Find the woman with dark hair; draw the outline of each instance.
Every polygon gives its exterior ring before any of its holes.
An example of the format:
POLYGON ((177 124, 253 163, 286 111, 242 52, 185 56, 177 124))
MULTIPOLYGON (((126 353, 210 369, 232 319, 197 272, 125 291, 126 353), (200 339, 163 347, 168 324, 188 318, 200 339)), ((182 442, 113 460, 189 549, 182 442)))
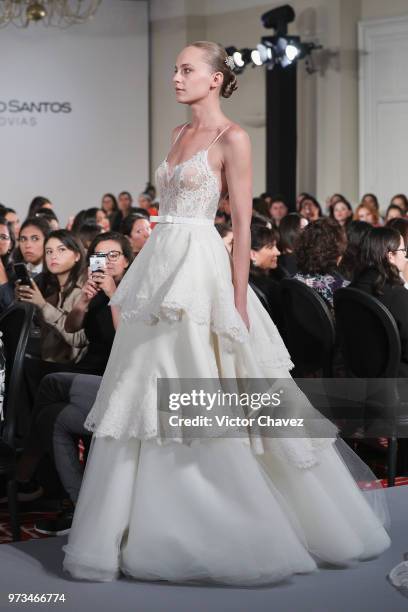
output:
POLYGON ((103 374, 107 363, 115 334, 117 324, 116 311, 108 305, 127 269, 133 260, 133 253, 128 239, 121 234, 114 232, 106 232, 97 236, 90 245, 87 256, 88 264, 92 255, 96 254, 105 256, 105 268, 96 272, 88 271, 88 278, 82 288, 80 295, 65 322, 65 330, 71 333, 83 330, 88 340, 88 347, 87 352, 81 361, 76 364, 75 371, 99 375, 103 374))
POLYGON ((338 222, 341 227, 345 227, 352 221, 353 213, 353 209, 349 201, 345 199, 337 199, 330 208, 330 217, 334 219, 338 222))
POLYGON ((296 243, 295 253, 297 258, 298 272, 294 278, 303 282, 317 291, 327 303, 333 310, 333 295, 336 290, 349 284, 340 274, 338 267, 346 248, 346 240, 342 229, 337 222, 329 218, 322 218, 308 225, 299 236, 296 243))
POLYGON ((111 221, 119 209, 117 200, 115 196, 111 193, 107 193, 102 196, 101 208, 106 214, 111 221))
POLYGON ((365 193, 361 199, 360 204, 361 205, 362 204, 372 206, 377 210, 378 214, 380 209, 379 203, 376 195, 372 193, 366 193, 366 195, 365 193))
POLYGON ((64 327, 66 318, 81 293, 82 275, 84 270, 85 256, 82 246, 76 237, 67 230, 57 230, 49 234, 44 246, 45 262, 44 270, 37 282, 31 280, 31 286, 22 285, 17 280, 16 295, 18 300, 36 305, 41 329, 41 356, 43 360, 59 363, 69 363, 77 361, 83 353, 86 345, 86 337, 82 334, 66 334, 64 327))
MULTIPOLYGON (((394 218, 387 222, 386 227, 392 228, 397 230, 403 238, 405 247, 408 248, 408 219, 404 217, 398 217, 394 218)), ((407 290, 408 288, 408 259, 405 266, 405 267, 402 273, 401 272, 401 277, 404 281, 404 285, 407 290)))
POLYGON ((397 194, 391 199, 390 204, 394 205, 399 206, 403 213, 403 214, 407 214, 408 212, 408 199, 406 195, 402 193, 398 194, 397 194))
POLYGON ((386 224, 390 221, 395 218, 402 218, 404 215, 404 213, 400 206, 396 204, 390 204, 387 209, 386 212, 384 220, 386 224))
MULTIPOLYGON (((45 219, 34 217, 25 219, 27 220, 21 226, 19 237, 19 246, 13 251, 13 262, 24 263, 30 276, 34 278, 43 271, 44 243, 50 232, 49 224, 45 219)), ((0 285, 0 309, 5 311, 15 300, 15 288, 16 276, 12 267, 9 264, 7 275, 9 281, 0 285)))
POLYGON ((132 195, 127 191, 121 191, 118 197, 118 210, 114 216, 111 221, 111 227, 112 231, 120 231, 120 226, 122 222, 131 212, 133 201, 132 195))
POLYGON ((346 227, 347 245, 346 249, 339 265, 339 272, 345 279, 351 281, 356 270, 359 264, 359 259, 361 247, 364 238, 371 229, 372 226, 368 222, 352 220, 346 227))
POLYGON ((322 210, 320 204, 313 196, 307 195, 300 201, 299 208, 299 213, 309 221, 309 222, 314 221, 321 217, 322 217, 322 210))
POLYGON ((293 276, 297 271, 297 267, 296 256, 294 252, 296 240, 300 233, 308 224, 307 219, 298 213, 290 213, 282 219, 279 228, 280 237, 278 247, 281 253, 279 260, 279 267, 280 267, 287 271, 288 275, 293 276))
POLYGON ((90 222, 95 223, 101 227, 101 232, 105 232, 110 231, 110 222, 107 215, 104 210, 96 207, 91 207, 91 208, 79 211, 74 218, 72 225, 72 232, 78 234, 83 224, 90 222))
POLYGON ((15 246, 15 240, 11 223, 7 221, 4 217, 0 217, 0 312, 4 311, 9 305, 8 303, 3 303, 3 297, 2 286, 8 286, 9 281, 14 275, 11 261, 10 260, 11 255, 15 246))
POLYGON ((35 213, 35 218, 41 218, 45 219, 48 223, 50 228, 50 231, 54 231, 60 229, 59 222, 58 218, 53 210, 49 208, 40 208, 38 212, 35 213))
POLYGON ((132 214, 129 215, 121 222, 120 233, 127 237, 130 243, 134 257, 136 257, 143 247, 152 232, 149 220, 144 216, 140 214, 132 214))
POLYGON ((275 324, 282 334, 284 326, 283 310, 279 282, 270 274, 277 269, 280 252, 277 245, 279 235, 276 229, 266 227, 257 223, 251 225, 251 240, 250 261, 249 282, 261 291, 265 296, 268 303, 269 312, 275 324))
POLYGON ((385 305, 395 319, 399 331, 401 342, 401 359, 399 375, 404 378, 408 377, 408 292, 401 277, 401 273, 405 269, 407 249, 404 240, 399 231, 390 227, 374 228, 366 235, 361 248, 360 267, 351 286, 373 295, 385 305))
POLYGON ((4 216, 4 217, 11 225, 11 226, 15 239, 18 240, 21 224, 19 217, 15 210, 11 208, 5 208, 3 212, 4 216))
POLYGON ((49 208, 49 209, 53 208, 53 206, 49 199, 42 196, 36 196, 31 202, 30 204, 28 213, 27 217, 31 217, 35 216, 36 213, 43 208, 49 208))

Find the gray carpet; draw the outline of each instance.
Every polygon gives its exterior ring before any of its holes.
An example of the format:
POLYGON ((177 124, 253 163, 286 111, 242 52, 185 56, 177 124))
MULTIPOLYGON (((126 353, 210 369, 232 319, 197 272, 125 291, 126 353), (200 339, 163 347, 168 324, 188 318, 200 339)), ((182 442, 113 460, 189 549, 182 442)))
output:
POLYGON ((352 569, 322 569, 316 574, 305 576, 296 576, 290 581, 272 587, 254 588, 242 588, 171 585, 164 583, 145 583, 122 579, 112 583, 86 583, 72 581, 63 574, 61 568, 63 555, 61 549, 67 538, 52 538, 0 546, 0 610, 41 609, 87 612, 95 610, 106 612, 241 612, 408 612, 408 601, 386 581, 386 575, 391 568, 403 560, 403 553, 408 552, 408 487, 397 487, 387 491, 392 521, 392 547, 378 559, 360 564, 352 569), (48 604, 35 603, 17 604, 8 603, 7 593, 65 593, 66 603, 48 604))

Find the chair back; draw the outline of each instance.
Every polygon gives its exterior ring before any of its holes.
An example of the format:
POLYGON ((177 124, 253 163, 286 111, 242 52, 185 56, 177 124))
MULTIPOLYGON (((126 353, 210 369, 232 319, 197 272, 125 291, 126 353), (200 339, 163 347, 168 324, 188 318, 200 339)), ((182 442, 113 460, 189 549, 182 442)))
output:
POLYGON ((4 420, 0 425, 2 428, 2 437, 5 442, 11 446, 14 446, 14 439, 18 412, 21 396, 21 390, 24 386, 23 371, 23 367, 24 359, 28 337, 34 314, 34 306, 29 304, 18 303, 7 309, 0 317, 0 330, 2 334, 3 349, 6 363, 5 388, 3 408, 4 416, 4 420))
POLYGON ((281 286, 286 326, 286 334, 285 341, 292 359, 295 365, 295 376, 303 376, 321 369, 324 376, 331 377, 333 356, 335 341, 335 331, 334 322, 329 307, 316 291, 297 279, 290 278, 281 280, 281 286))
POLYGON ((264 292, 254 283, 250 281, 249 284, 255 293, 265 309, 267 310, 268 314, 271 314, 267 298, 264 292))
POLYGON ((336 322, 343 355, 350 375, 359 378, 397 378, 401 355, 401 346, 399 332, 395 320, 387 308, 375 297, 358 289, 347 287, 338 290, 334 296, 334 302, 336 322))

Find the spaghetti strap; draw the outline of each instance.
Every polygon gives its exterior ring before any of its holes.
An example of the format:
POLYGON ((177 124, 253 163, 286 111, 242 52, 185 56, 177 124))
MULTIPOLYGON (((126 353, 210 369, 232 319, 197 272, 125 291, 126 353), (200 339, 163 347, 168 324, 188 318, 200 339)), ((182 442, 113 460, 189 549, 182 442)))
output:
POLYGON ((229 125, 221 131, 219 135, 211 142, 207 149, 207 152, 215 143, 223 134, 226 131, 231 127, 231 124, 229 125))
POLYGON ((173 143, 170 148, 169 152, 166 157, 165 159, 167 162, 168 156, 184 130, 184 129, 188 124, 188 122, 184 124, 179 131, 173 143))

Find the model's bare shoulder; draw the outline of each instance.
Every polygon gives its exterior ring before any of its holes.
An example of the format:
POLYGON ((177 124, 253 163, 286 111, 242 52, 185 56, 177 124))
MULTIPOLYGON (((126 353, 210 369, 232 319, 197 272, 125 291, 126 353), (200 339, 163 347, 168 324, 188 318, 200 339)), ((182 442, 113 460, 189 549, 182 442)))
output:
POLYGON ((242 152, 250 150, 250 139, 248 134, 242 127, 237 124, 233 123, 225 133, 223 140, 224 149, 226 154, 242 153, 242 152))

